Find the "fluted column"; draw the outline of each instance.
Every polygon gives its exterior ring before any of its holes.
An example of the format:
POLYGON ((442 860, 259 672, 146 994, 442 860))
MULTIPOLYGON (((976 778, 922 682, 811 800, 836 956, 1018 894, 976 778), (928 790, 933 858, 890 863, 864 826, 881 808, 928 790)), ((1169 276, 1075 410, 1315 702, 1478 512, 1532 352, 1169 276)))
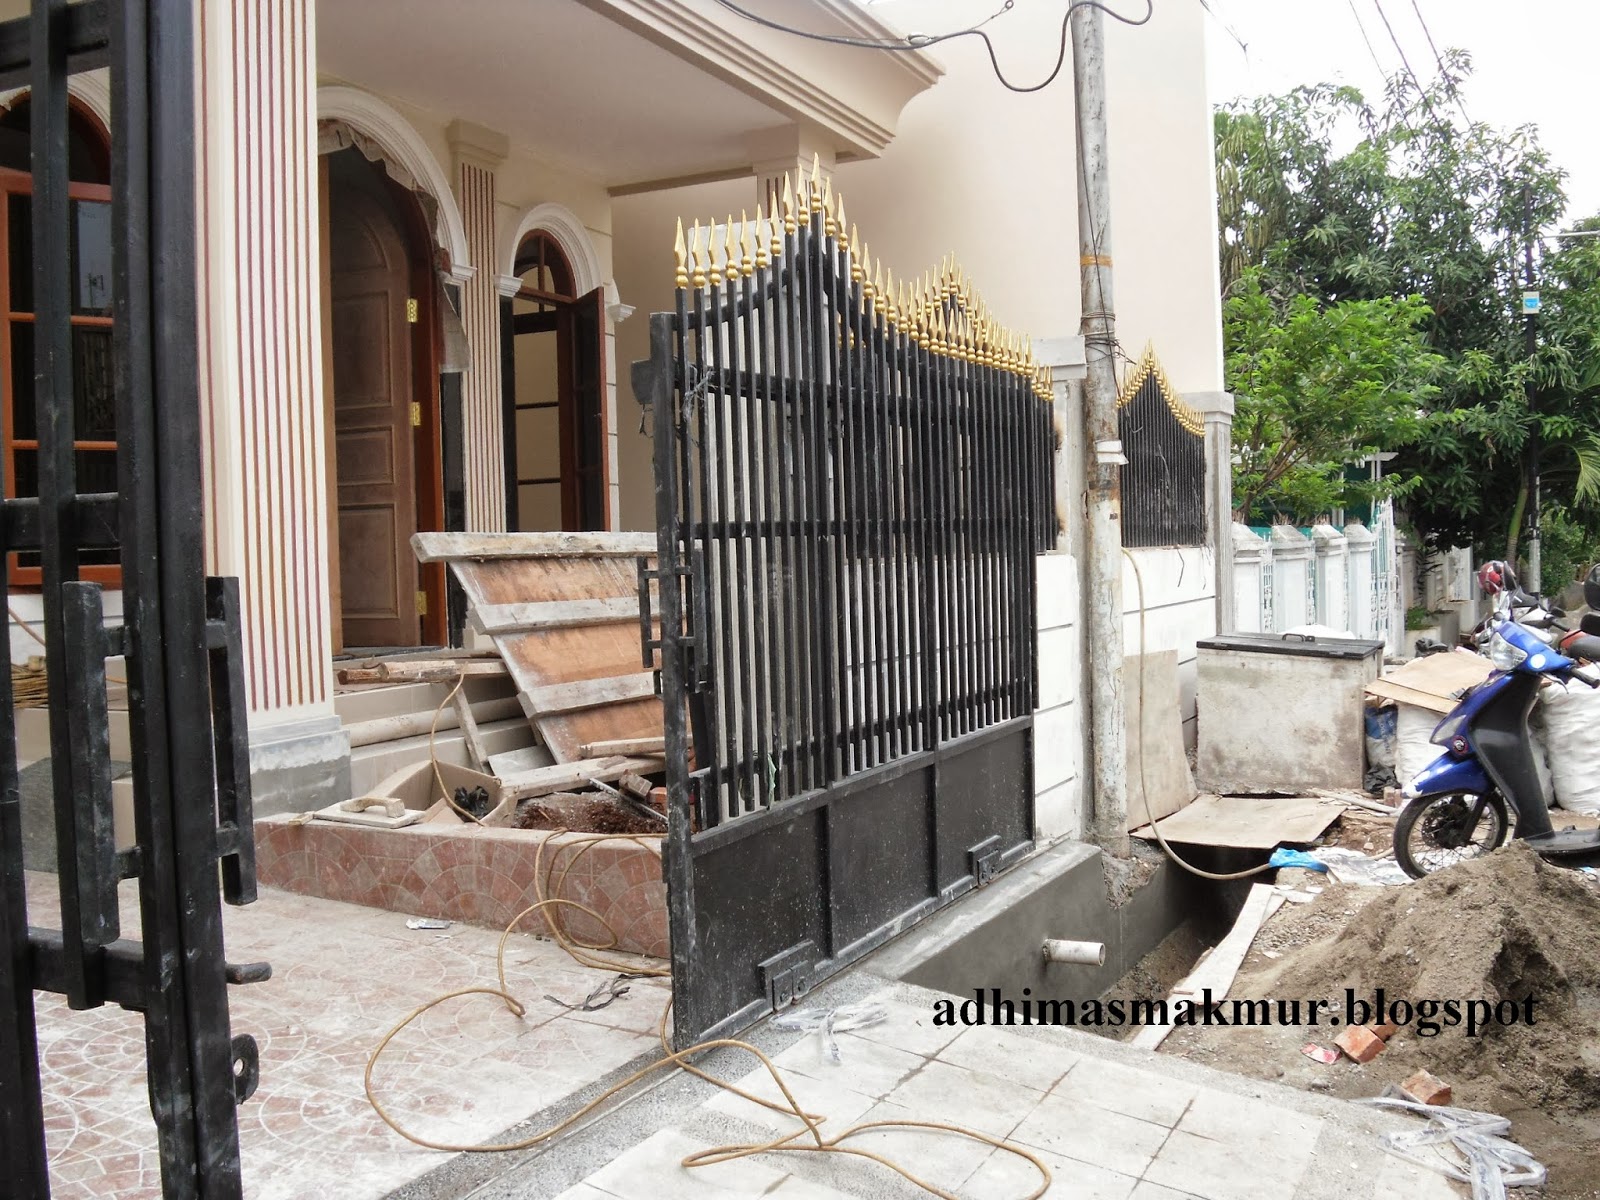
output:
POLYGON ((465 519, 469 531, 504 531, 507 511, 500 335, 500 297, 498 293, 495 172, 510 148, 504 135, 468 122, 456 121, 447 130, 455 163, 457 192, 469 253, 479 268, 463 286, 463 327, 469 347, 469 365, 463 379, 465 519))
POLYGON ((328 545, 327 448, 324 433, 316 119, 314 0, 270 0, 243 6, 224 0, 197 0, 200 375, 202 392, 207 569, 240 578, 252 765, 258 814, 339 800, 348 782, 348 741, 333 710, 328 545))

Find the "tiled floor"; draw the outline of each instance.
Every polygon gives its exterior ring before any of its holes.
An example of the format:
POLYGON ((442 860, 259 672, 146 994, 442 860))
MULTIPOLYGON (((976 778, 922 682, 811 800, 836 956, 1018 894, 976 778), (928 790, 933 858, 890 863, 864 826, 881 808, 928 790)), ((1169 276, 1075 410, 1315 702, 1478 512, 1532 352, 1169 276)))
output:
MULTIPOLYGON (((457 925, 443 932, 406 929, 406 916, 267 890, 256 905, 225 911, 227 947, 231 961, 270 961, 275 974, 268 983, 231 989, 233 1032, 254 1034, 260 1046, 262 1087, 240 1110, 245 1194, 253 1200, 375 1199, 439 1166, 446 1156, 411 1145, 382 1123, 364 1097, 362 1077, 372 1048, 385 1032, 413 1009, 448 990, 494 985, 497 932, 457 925)), ((507 947, 508 984, 529 1010, 520 1021, 490 996, 463 997, 430 1012, 397 1039, 380 1064, 375 1086, 390 1111, 433 1140, 479 1144, 651 1049, 668 990, 657 981, 632 981, 630 994, 593 1013, 570 1013, 545 996, 576 1003, 611 976, 578 967, 555 944, 518 934, 507 947)), ((55 1197, 134 1199, 161 1195, 145 1082, 142 1020, 115 1007, 74 1014, 60 999, 40 994, 38 1008, 49 1145, 55 1197)), ((32 923, 54 923, 55 877, 28 876, 32 923)), ((124 930, 137 937, 136 895, 129 884, 124 894, 124 930)))
MULTIPOLYGON (((1371 1112, 1340 1104, 1327 1119, 1234 1091, 1215 1073, 1172 1074, 1160 1059, 1133 1066, 1093 1038, 1055 1036, 1059 1031, 972 1028, 955 1034, 931 1027, 929 1008, 886 996, 891 1018, 882 1024, 840 1036, 841 1063, 825 1059, 814 1036, 776 1055, 802 1107, 828 1117, 825 1133, 869 1121, 912 1120, 959 1123, 1008 1140, 1035 1153, 1053 1172, 1049 1196, 1110 1200, 1273 1200, 1318 1196, 1450 1200, 1461 1195, 1442 1177, 1388 1156, 1360 1124, 1371 1112), (1320 1155, 1334 1155, 1349 1175, 1334 1184, 1320 1155)), ((905 1195, 900 1180, 869 1160, 805 1153, 775 1153, 685 1170, 685 1155, 734 1140, 757 1144, 799 1123, 724 1092, 672 1127, 657 1130, 560 1195, 559 1200, 660 1200, 761 1195, 796 1200, 905 1195)), ((1018 1200, 1038 1187, 1039 1175, 1029 1161, 974 1139, 921 1130, 878 1130, 845 1143, 893 1159, 936 1186, 970 1200, 1018 1200)), ((779 1098, 766 1070, 759 1067, 736 1082, 759 1096, 779 1098)))

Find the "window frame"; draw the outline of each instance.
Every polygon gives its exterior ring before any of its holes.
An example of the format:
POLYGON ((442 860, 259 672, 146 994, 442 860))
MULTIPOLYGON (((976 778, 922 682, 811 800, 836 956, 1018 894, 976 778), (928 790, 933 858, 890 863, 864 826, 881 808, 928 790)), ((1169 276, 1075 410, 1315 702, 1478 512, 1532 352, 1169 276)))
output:
MULTIPOLYGON (((15 195, 34 195, 33 174, 0 167, 0 471, 4 471, 4 498, 17 499, 17 451, 38 451, 37 429, 33 438, 18 439, 15 435, 13 328, 19 324, 35 324, 37 312, 13 310, 11 299, 10 198, 15 195)), ((81 564, 78 579, 120 588, 123 570, 119 564, 81 564)), ((20 565, 19 552, 8 553, 8 573, 11 584, 22 587, 42 587, 42 567, 20 565)), ((68 199, 112 204, 110 185, 72 181, 68 188, 68 199)), ((114 317, 73 314, 69 318, 72 328, 113 329, 114 317)), ((74 451, 117 452, 120 444, 116 441, 74 439, 74 451)))

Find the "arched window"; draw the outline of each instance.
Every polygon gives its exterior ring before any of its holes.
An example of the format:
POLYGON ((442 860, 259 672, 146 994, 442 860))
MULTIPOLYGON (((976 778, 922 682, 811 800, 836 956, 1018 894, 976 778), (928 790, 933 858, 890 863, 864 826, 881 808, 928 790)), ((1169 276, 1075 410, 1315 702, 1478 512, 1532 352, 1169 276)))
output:
POLYGON ((512 266, 521 285, 503 309, 506 471, 508 527, 514 530, 593 530, 607 527, 606 504, 603 349, 604 315, 601 289, 579 298, 572 264, 554 236, 540 229, 525 235, 512 266))
MULTIPOLYGON (((117 491, 117 451, 112 363, 112 244, 109 137, 96 119, 75 102, 69 107, 69 163, 72 245, 71 331, 77 489, 80 493, 117 491)), ((34 390, 34 323, 30 106, 24 95, 0 113, 0 293, 0 461, 6 497, 37 496, 39 446, 34 390)), ((113 584, 121 582, 117 548, 85 549, 81 556, 83 578, 113 584)), ((38 552, 13 554, 13 580, 23 585, 40 583, 38 552)))

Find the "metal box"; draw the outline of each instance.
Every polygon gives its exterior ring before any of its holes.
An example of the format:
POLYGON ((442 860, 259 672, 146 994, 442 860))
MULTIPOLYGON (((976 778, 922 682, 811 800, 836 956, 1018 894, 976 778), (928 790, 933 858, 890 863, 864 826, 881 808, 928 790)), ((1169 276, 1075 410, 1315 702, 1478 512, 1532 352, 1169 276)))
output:
POLYGON ((1197 642, 1198 786, 1211 793, 1299 792, 1311 789, 1362 789, 1365 766, 1363 688, 1379 676, 1385 644, 1379 641, 1321 638, 1290 634, 1229 634, 1197 642))

